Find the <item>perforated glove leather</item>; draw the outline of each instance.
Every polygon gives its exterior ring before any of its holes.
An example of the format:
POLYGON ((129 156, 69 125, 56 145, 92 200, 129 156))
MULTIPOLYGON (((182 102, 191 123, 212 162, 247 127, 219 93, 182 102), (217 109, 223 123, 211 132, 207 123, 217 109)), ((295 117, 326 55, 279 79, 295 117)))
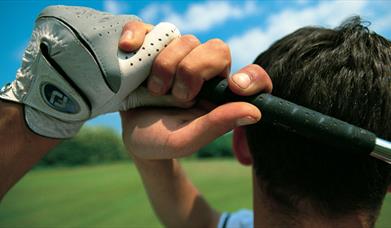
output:
POLYGON ((16 75, 16 80, 2 89, 0 93, 0 98, 24 104, 25 119, 30 129, 40 135, 55 138, 69 138, 76 134, 85 121, 102 114, 147 105, 168 105, 171 101, 165 97, 152 97, 141 84, 148 77, 153 60, 157 55, 170 41, 179 36, 179 32, 172 24, 166 23, 159 24, 146 36, 143 46, 136 52, 128 54, 118 50, 118 43, 123 26, 129 21, 140 20, 136 16, 122 15, 117 16, 83 7, 51 6, 43 10, 37 18, 30 42, 24 54, 22 64, 16 75))

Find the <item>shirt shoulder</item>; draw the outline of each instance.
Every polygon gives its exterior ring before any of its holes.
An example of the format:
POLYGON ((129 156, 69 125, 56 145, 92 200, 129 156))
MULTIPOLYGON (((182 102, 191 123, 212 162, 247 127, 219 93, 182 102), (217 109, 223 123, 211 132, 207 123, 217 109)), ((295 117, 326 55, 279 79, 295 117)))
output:
POLYGON ((231 213, 225 212, 220 216, 220 219, 217 228, 253 228, 253 211, 251 210, 245 209, 241 209, 239 210, 231 213))

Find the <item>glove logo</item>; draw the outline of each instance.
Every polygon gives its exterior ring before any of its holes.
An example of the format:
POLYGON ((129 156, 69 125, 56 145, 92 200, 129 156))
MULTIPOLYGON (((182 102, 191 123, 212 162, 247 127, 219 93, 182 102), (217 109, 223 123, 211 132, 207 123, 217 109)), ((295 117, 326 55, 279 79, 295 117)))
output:
POLYGON ((79 112, 80 108, 76 101, 69 96, 54 85, 48 83, 44 83, 41 87, 41 94, 44 99, 45 103, 57 111, 71 114, 75 114, 79 112))

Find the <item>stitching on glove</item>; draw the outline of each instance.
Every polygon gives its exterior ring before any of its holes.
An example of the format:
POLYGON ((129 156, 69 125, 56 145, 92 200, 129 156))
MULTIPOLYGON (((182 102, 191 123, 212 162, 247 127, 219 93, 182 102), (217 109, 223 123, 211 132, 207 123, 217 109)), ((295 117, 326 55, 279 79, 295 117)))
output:
MULTIPOLYGON (((70 28, 77 38, 78 41, 87 49, 94 59, 97 64, 98 67, 107 86, 113 91, 115 91, 113 89, 108 82, 106 76, 104 69, 103 70, 101 64, 98 64, 103 61, 95 54, 95 52, 94 48, 90 46, 72 26, 66 22, 64 18, 60 17, 54 17, 63 23, 69 28, 70 28), (99 59, 100 61, 97 60, 99 59)), ((52 18, 50 17, 44 16, 40 18, 52 18)), ((82 97, 85 98, 85 96, 83 93, 82 97)), ((90 106, 89 102, 86 103, 90 106)), ((89 38, 84 38, 87 39, 89 38)))
POLYGON ((76 90, 83 100, 87 105, 90 110, 91 110, 91 105, 88 98, 87 97, 83 92, 77 85, 66 73, 55 60, 51 58, 48 51, 48 47, 43 41, 40 45, 40 48, 42 55, 47 61, 57 72, 57 73, 61 75, 65 81, 66 81, 76 90))

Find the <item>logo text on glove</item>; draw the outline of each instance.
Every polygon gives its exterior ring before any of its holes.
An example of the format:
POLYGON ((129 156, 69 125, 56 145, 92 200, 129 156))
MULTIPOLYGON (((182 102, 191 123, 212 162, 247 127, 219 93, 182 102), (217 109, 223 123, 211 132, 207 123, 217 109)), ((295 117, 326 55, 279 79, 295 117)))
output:
POLYGON ((41 87, 41 94, 44 99, 43 99, 47 105, 48 105, 52 108, 60 112, 75 114, 79 112, 80 108, 77 102, 64 92, 55 86, 49 83, 44 83, 41 87))

